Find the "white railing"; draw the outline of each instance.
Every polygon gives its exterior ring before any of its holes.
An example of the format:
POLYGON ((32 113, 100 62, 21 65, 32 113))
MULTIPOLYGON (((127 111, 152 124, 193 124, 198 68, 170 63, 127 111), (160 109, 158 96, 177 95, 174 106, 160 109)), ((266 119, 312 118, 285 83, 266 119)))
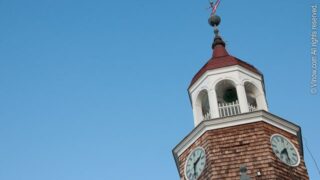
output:
POLYGON ((249 112, 251 112, 256 111, 257 107, 250 104, 248 104, 249 112))
POLYGON ((218 104, 219 108, 219 111, 220 117, 223 117, 236 115, 241 113, 240 108, 239 102, 237 101, 233 101, 235 102, 227 103, 220 103, 218 104))
POLYGON ((208 113, 204 115, 203 120, 210 120, 211 118, 211 116, 209 112, 208 113))

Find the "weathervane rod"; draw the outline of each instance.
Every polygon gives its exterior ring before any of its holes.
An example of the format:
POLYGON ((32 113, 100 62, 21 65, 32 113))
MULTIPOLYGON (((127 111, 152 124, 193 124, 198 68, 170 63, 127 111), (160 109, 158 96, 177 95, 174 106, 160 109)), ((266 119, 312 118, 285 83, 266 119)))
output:
POLYGON ((220 3, 220 0, 217 0, 215 4, 213 1, 214 0, 210 0, 210 6, 212 10, 211 15, 214 15, 215 14, 220 3))

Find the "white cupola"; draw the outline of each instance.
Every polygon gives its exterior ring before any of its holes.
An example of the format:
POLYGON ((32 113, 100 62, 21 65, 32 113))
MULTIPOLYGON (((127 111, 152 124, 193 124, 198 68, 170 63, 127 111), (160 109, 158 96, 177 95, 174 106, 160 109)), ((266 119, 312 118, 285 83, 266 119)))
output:
POLYGON ((202 67, 192 80, 188 90, 192 105, 194 118, 195 127, 204 120, 206 120, 241 114, 259 110, 263 110, 268 111, 268 108, 266 100, 263 75, 260 71, 253 66, 239 59, 228 54, 225 48, 225 44, 221 37, 220 37, 218 29, 215 27, 220 23, 220 19, 213 19, 213 24, 215 28, 215 34, 214 42, 212 46, 213 52, 212 58, 202 67))

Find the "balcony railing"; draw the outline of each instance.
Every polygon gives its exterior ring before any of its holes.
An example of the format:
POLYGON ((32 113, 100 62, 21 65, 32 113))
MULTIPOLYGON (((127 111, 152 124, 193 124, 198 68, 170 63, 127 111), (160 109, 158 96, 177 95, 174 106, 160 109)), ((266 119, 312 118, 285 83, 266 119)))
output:
MULTIPOLYGON (((219 117, 225 117, 230 116, 237 115, 241 113, 239 101, 238 103, 238 100, 230 103, 219 103, 218 105, 219 113, 219 117)), ((249 104, 248 105, 249 112, 252 112, 257 110, 257 107, 253 105, 249 104)), ((207 114, 203 115, 203 120, 210 120, 212 118, 210 113, 208 112, 207 114)))
POLYGON ((249 104, 248 103, 249 112, 252 112, 257 110, 257 107, 253 105, 249 104))
POLYGON ((233 101, 235 102, 227 103, 220 103, 218 104, 219 108, 219 113, 220 117, 223 117, 236 115, 241 113, 240 108, 239 102, 237 101, 233 101))

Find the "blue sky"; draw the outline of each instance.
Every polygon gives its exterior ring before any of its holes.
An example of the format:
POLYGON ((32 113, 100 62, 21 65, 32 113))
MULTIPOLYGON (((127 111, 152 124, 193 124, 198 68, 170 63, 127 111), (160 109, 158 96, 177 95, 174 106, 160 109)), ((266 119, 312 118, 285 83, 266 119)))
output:
MULTIPOLYGON (((36 0, 30 1, 0 0, 0 179, 7 180, 137 180, 145 179, 160 180, 179 179, 171 151, 174 146, 193 129, 193 116, 187 92, 187 88, 192 77, 211 56, 212 28, 206 23, 209 15, 208 1, 174 0, 151 1, 143 0, 130 1, 94 0, 36 0)), ((310 95, 311 64, 310 53, 311 13, 311 5, 319 2, 315 0, 252 1, 248 0, 237 1, 223 0, 217 12, 222 18, 220 31, 227 44, 229 53, 256 66, 264 73, 269 107, 271 112, 300 125, 307 142, 317 161, 320 162, 320 130, 319 114, 320 100, 319 95, 310 95)), ((305 150, 305 158, 311 179, 320 179, 309 155, 305 150)))

